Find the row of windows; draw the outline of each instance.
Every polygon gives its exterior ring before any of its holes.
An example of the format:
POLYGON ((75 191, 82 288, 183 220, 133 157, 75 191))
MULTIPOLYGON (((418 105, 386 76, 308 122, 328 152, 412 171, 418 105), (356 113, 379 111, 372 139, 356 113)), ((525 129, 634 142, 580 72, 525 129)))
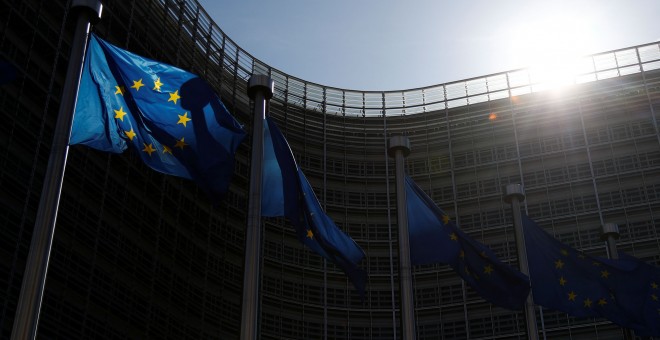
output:
MULTIPOLYGON (((455 169, 518 159, 518 150, 522 158, 585 147, 585 139, 581 131, 568 131, 555 136, 535 137, 531 140, 522 137, 517 151, 515 144, 492 146, 475 150, 462 151, 466 146, 458 141, 451 143, 459 143, 453 152, 453 160, 455 169)), ((655 135, 655 130, 649 119, 640 121, 628 121, 617 125, 594 128, 587 130, 587 139, 590 145, 594 145, 628 139, 655 135)), ((327 173, 335 175, 344 175, 362 177, 385 177, 385 166, 372 161, 339 160, 330 158, 325 163, 327 173)), ((440 156, 440 158, 431 157, 432 160, 409 160, 408 168, 411 174, 425 174, 436 171, 451 169, 448 156, 440 156)), ((304 167, 313 171, 317 170, 322 171, 324 165, 321 157, 306 154, 297 158, 304 167)))
MULTIPOLYGON (((591 177, 591 170, 588 163, 584 163, 588 155, 582 150, 574 150, 569 152, 553 156, 547 159, 537 154, 533 158, 525 159, 523 163, 524 172, 523 177, 526 186, 531 187, 568 182, 572 180, 579 180, 591 177), (577 164, 568 164, 562 167, 553 166, 560 162, 576 162, 577 164)), ((657 149, 657 140, 650 141, 654 146, 646 146, 645 148, 652 147, 656 150, 632 150, 632 154, 622 149, 625 154, 611 154, 615 151, 610 149, 602 150, 608 154, 603 154, 597 150, 590 151, 598 158, 592 162, 593 170, 596 177, 649 168, 655 168, 660 166, 660 153, 657 149)), ((492 168, 488 179, 472 180, 457 185, 456 192, 458 198, 496 194, 501 191, 502 186, 510 182, 517 182, 517 165, 511 163, 492 168), (507 181, 506 176, 512 177, 507 181)), ((326 194, 329 203, 337 205, 366 206, 367 202, 371 202, 370 206, 377 207, 387 202, 386 198, 370 193, 346 193, 345 189, 337 193, 327 189, 326 194), (368 198, 364 195, 375 195, 368 198)), ((429 174, 428 167, 432 162, 447 163, 447 156, 437 158, 433 157, 428 160, 412 160, 407 163, 410 175, 420 174, 425 175, 429 174)), ((466 165, 465 160, 474 158, 472 153, 469 158, 465 158, 469 153, 454 155, 457 169, 456 177, 463 172, 457 168, 466 165)), ((354 168, 347 168, 351 174, 359 174, 364 171, 359 167, 354 168)), ((445 201, 453 198, 443 195, 436 200, 445 201)), ((478 172, 483 175, 486 168, 480 167, 478 172)), ((365 163, 353 162, 356 166, 365 163)), ((473 165, 480 162, 473 162, 469 165, 473 165)))
MULTIPOLYGON (((513 174, 507 177, 504 173, 497 177, 478 180, 463 178, 456 184, 455 195, 452 185, 433 189, 429 196, 436 202, 442 205, 455 199, 460 201, 475 198, 482 198, 491 195, 497 197, 501 196, 503 187, 511 183, 519 183, 517 174, 513 174)), ((351 207, 351 209, 368 208, 378 208, 383 209, 394 206, 396 194, 392 192, 389 200, 387 193, 379 192, 353 192, 342 190, 327 189, 324 196, 327 204, 339 207, 351 207)), ((540 170, 533 172, 526 172, 524 176, 526 187, 529 182, 529 189, 542 188, 551 184, 568 184, 572 181, 590 178, 590 169, 587 163, 577 165, 569 165, 565 167, 540 170)), ((631 191, 637 188, 625 189, 631 191)), ((660 157, 660 151, 656 156, 660 157)), ((448 209, 452 207, 444 207, 448 209)))

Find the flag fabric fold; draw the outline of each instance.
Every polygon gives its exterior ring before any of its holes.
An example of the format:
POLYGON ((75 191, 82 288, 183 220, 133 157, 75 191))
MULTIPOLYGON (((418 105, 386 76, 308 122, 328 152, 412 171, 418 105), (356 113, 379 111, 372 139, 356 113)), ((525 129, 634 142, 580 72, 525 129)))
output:
POLYGON ((231 115, 209 85, 195 75, 175 67, 145 58, 112 45, 92 35, 88 47, 82 74, 70 139, 70 145, 81 144, 106 152, 120 153, 133 146, 146 165, 160 172, 193 180, 215 201, 220 200, 226 192, 233 173, 235 151, 246 135, 242 127, 231 115))
POLYGON ((407 201, 407 208, 411 261, 413 265, 437 263, 449 264, 476 292, 486 300, 498 306, 509 309, 516 310, 522 309, 529 293, 529 279, 524 274, 500 261, 489 248, 465 234, 450 220, 447 214, 438 207, 410 177, 406 176, 405 180, 407 201))
POLYGON ((361 295, 364 296, 366 283, 366 273, 358 267, 359 262, 365 257, 365 253, 355 241, 337 227, 330 217, 323 210, 311 186, 302 171, 296 163, 288 143, 273 120, 267 116, 264 126, 264 150, 262 184, 262 216, 267 217, 285 216, 293 226, 300 241, 320 255, 334 263, 344 271, 361 295))
POLYGON ((591 256, 559 242, 547 233, 527 216, 523 216, 523 227, 534 302, 539 305, 578 317, 603 317, 623 327, 633 329, 638 336, 660 336, 660 270, 640 260, 625 254, 620 255, 620 259, 616 260, 591 256))

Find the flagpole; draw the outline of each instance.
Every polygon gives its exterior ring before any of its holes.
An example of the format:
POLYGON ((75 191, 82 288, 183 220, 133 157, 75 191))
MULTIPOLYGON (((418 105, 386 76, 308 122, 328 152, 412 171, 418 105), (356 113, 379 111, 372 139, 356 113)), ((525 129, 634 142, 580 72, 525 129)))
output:
POLYGON ((96 23, 101 18, 102 6, 100 0, 73 0, 70 9, 71 13, 77 14, 77 22, 72 41, 72 46, 59 110, 43 185, 30 247, 18 302, 11 339, 36 339, 40 311, 45 285, 49 260, 56 223, 59 204, 68 151, 68 145, 72 122, 88 37, 92 23, 96 23))
POLYGON ((389 139, 388 154, 395 159, 396 175, 397 211, 399 254, 399 275, 401 307, 402 331, 402 335, 403 339, 416 339, 416 330, 415 323, 413 293, 409 239, 407 209, 407 200, 405 188, 405 177, 404 158, 410 154, 410 143, 408 138, 404 136, 395 136, 389 139))
POLYGON ((616 244, 616 239, 618 239, 620 234, 619 233, 619 229, 617 224, 611 223, 606 223, 602 225, 602 229, 601 240, 606 241, 608 252, 608 257, 615 260, 619 258, 618 252, 616 244))
POLYGON ((248 82, 248 95, 254 101, 253 118, 251 169, 248 210, 248 218, 246 232, 246 242, 244 272, 241 336, 241 340, 257 340, 258 331, 260 278, 262 235, 261 210, 262 170, 263 154, 263 126, 265 118, 267 101, 273 96, 274 82, 267 75, 252 75, 248 82))
MULTIPOLYGON (((620 236, 618 225, 613 223, 606 223, 602 225, 602 229, 601 240, 606 242, 607 246, 608 254, 608 258, 616 260, 619 259, 619 256, 617 248, 616 241, 620 236)), ((622 328, 624 337, 625 340, 630 340, 635 338, 634 333, 631 329, 626 328, 622 328)))
MULTIPOLYGON (((508 184, 505 189, 506 193, 504 197, 504 201, 511 204, 512 208, 518 258, 519 262, 520 270, 525 275, 529 276, 529 268, 524 240, 522 218, 520 208, 520 202, 524 201, 525 198, 523 189, 521 184, 508 184)), ((530 291, 525 306, 527 329, 529 339, 539 339, 535 313, 535 309, 532 295, 530 291)))

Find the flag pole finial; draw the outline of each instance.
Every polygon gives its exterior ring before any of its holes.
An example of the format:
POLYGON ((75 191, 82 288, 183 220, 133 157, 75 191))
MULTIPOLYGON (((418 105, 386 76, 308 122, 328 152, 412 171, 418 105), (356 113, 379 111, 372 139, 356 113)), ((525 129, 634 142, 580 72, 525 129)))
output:
POLYGON ((618 225, 614 223, 607 223, 603 224, 602 229, 601 240, 606 241, 610 236, 614 238, 615 239, 619 239, 620 236, 619 229, 618 225))
POLYGON ((99 22, 101 18, 103 6, 100 0, 73 0, 71 4, 71 9, 75 11, 84 11, 88 12, 88 19, 91 24, 95 24, 99 22))
POLYGON ((402 156, 407 157, 410 153, 410 143, 409 139, 405 136, 394 136, 389 139, 388 144, 388 155, 391 157, 396 158, 396 152, 400 150, 402 151, 402 156))
POLYGON ((505 188, 505 192, 504 201, 507 203, 511 204, 513 199, 516 198, 519 202, 523 202, 525 198, 524 191, 522 185, 517 183, 513 183, 515 184, 507 184, 505 188))
POLYGON ((247 92, 249 97, 254 100, 259 92, 262 92, 266 100, 268 100, 272 98, 274 91, 274 82, 269 76, 265 75, 252 75, 249 79, 247 92))

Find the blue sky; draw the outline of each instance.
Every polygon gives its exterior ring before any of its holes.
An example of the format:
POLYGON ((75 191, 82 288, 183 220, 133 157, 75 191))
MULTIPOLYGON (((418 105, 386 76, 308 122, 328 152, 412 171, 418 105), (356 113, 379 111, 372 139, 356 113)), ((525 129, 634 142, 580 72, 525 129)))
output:
POLYGON ((335 0, 329 1, 307 0, 240 0, 200 0, 201 4, 224 32, 235 42, 254 57, 288 74, 323 85, 356 90, 400 90, 432 85, 485 75, 576 56, 608 51, 660 40, 660 0, 577 0, 569 1, 455 0, 335 0))

